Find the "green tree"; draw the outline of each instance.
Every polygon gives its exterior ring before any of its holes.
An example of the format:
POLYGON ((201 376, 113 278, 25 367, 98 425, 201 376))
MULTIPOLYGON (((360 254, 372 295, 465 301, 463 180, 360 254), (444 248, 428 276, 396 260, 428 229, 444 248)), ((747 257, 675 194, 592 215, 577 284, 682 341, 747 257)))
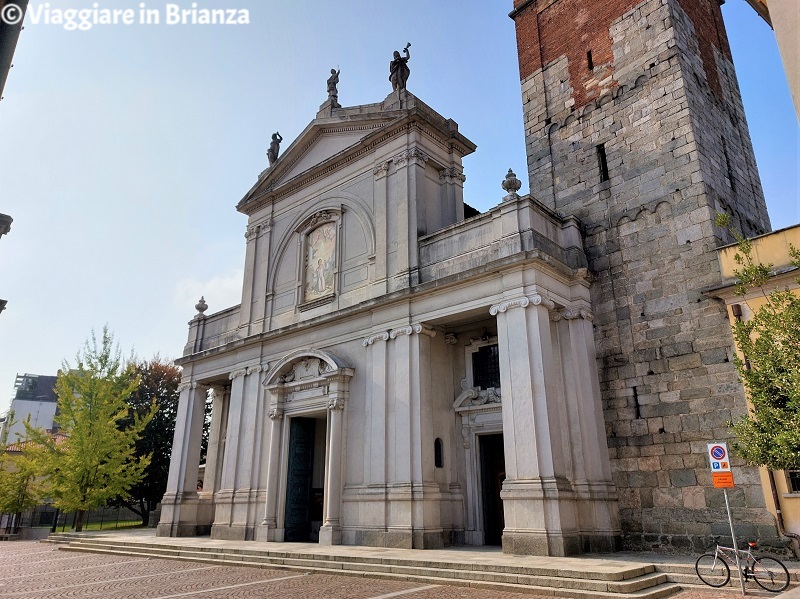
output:
MULTIPOLYGON (((759 307, 750 319, 737 321, 732 325, 734 338, 745 359, 736 358, 735 363, 749 396, 751 406, 746 415, 731 424, 736 437, 732 447, 750 464, 764 466, 771 470, 800 469, 800 296, 787 289, 777 289, 767 293, 767 286, 774 266, 754 261, 752 242, 735 233, 738 244, 738 251, 734 258, 739 267, 734 273, 738 279, 737 294, 742 295, 759 290, 764 298, 764 304, 759 307)), ((793 265, 800 268, 800 251, 790 246, 790 253, 793 265)), ((730 221, 723 216, 717 218, 717 225, 728 226, 730 221)))
POLYGON ((141 481, 133 485, 129 493, 130 500, 120 499, 123 504, 142 518, 143 524, 147 525, 150 513, 161 499, 166 489, 179 396, 178 387, 181 377, 181 368, 156 356, 149 360, 138 360, 130 365, 133 372, 140 380, 140 385, 130 396, 127 402, 130 407, 129 417, 122 422, 123 426, 130 426, 135 416, 143 419, 155 404, 159 408, 136 442, 135 449, 137 456, 151 456, 150 462, 141 481))
MULTIPOLYGON (((35 464, 28 452, 20 451, 28 444, 24 441, 16 442, 16 451, 9 452, 8 433, 10 429, 14 424, 14 412, 10 411, 3 436, 0 440, 0 513, 13 515, 13 533, 19 528, 20 519, 23 512, 36 506, 40 500, 42 488, 41 482, 37 475, 35 464)), ((27 426, 29 426, 30 416, 28 416, 27 426)))
POLYGON ((113 336, 105 326, 99 345, 93 331, 91 339, 77 355, 74 369, 66 361, 56 383, 58 402, 57 424, 66 438, 58 443, 50 436, 34 429, 28 429, 29 437, 38 449, 35 455, 37 466, 47 475, 47 491, 57 507, 68 512, 76 512, 76 531, 82 530, 85 512, 98 507, 117 497, 128 497, 129 490, 142 479, 150 462, 150 455, 136 455, 136 442, 155 413, 156 406, 131 416, 126 402, 139 386, 139 379, 122 359, 119 348, 113 344, 113 336))

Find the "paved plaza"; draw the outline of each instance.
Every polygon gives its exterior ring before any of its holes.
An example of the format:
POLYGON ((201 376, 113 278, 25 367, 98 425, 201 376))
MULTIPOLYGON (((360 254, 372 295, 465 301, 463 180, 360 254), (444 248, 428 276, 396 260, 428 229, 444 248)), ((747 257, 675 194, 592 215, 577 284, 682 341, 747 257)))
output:
MULTIPOLYGON (((220 566, 174 560, 68 552, 60 551, 57 545, 32 541, 0 542, 0 597, 26 599, 98 598, 109 599, 167 599, 187 597, 213 598, 358 599, 388 599, 398 597, 406 599, 520 599, 524 597, 544 599, 544 597, 506 592, 322 574, 311 574, 262 568, 220 566)), ((671 596, 677 599, 731 599, 737 595, 736 591, 688 590, 671 596)), ((752 596, 768 596, 763 593, 753 593, 752 596)))

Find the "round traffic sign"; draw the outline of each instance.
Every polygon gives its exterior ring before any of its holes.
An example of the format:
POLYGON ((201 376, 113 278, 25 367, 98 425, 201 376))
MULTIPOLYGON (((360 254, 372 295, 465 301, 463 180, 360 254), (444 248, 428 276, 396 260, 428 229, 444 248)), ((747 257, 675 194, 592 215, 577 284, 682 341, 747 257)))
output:
POLYGON ((717 460, 721 460, 725 458, 726 452, 725 448, 719 445, 711 447, 711 456, 717 460))

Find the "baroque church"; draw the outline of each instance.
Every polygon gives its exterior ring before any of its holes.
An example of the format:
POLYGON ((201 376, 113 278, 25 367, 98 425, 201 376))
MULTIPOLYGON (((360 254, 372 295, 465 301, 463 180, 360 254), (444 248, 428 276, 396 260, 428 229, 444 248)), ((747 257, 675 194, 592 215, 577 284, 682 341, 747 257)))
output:
MULTIPOLYGON (((520 180, 509 170, 501 203, 481 214, 464 205, 462 158, 476 149, 454 120, 440 114, 406 89, 406 60, 396 52, 392 70, 393 92, 378 103, 344 108, 337 100, 335 71, 329 81, 329 99, 301 134, 278 156, 276 135, 268 167, 235 208, 248 217, 242 301, 209 316, 201 299, 182 356, 183 378, 170 473, 157 534, 271 542, 289 541, 433 549, 453 544, 497 545, 514 554, 564 555, 621 549, 698 550, 727 526, 721 490, 712 488, 705 444, 729 437, 727 422, 747 409, 732 359, 732 341, 725 306, 708 291, 722 281, 715 249, 731 239, 712 223, 724 211, 747 236, 770 228, 718 0, 514 0, 511 15, 516 25, 530 196, 519 196, 520 180), (206 399, 214 401, 201 489, 197 484, 206 399)), ((730 496, 742 533, 763 538, 778 534, 765 505, 757 470, 733 462, 737 485, 730 496)))

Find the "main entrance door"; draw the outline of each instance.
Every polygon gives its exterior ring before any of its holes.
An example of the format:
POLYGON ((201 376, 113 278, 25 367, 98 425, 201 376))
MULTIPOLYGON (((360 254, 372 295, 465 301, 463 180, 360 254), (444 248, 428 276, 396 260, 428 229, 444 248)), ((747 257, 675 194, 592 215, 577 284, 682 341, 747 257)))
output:
POLYGON ((311 541, 312 482, 314 460, 316 420, 312 418, 302 418, 298 417, 290 419, 290 430, 288 460, 286 505, 285 514, 285 542, 307 542, 311 541))
POLYGON ((504 526, 504 517, 502 500, 500 494, 505 476, 505 470, 503 440, 503 434, 479 435, 480 445, 484 538, 484 545, 501 545, 504 526))

